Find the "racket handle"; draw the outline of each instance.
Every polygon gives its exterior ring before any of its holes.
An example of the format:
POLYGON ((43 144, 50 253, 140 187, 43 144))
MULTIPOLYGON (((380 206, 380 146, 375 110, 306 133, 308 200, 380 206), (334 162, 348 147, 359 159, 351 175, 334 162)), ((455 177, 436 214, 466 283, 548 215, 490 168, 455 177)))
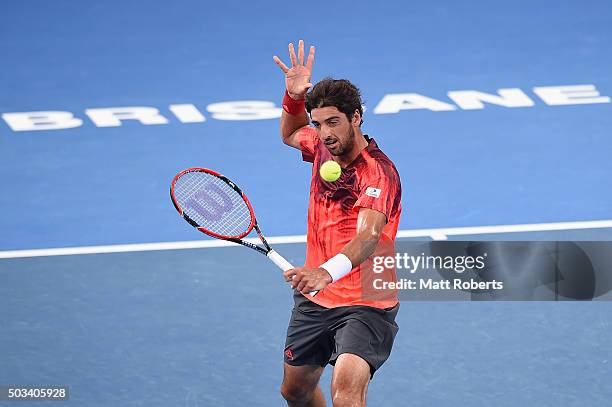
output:
MULTIPOLYGON (((275 264, 284 272, 294 268, 294 266, 288 261, 274 250, 270 250, 267 254, 267 257, 275 264)), ((314 297, 318 292, 319 291, 311 291, 309 294, 314 297)))
POLYGON ((284 272, 294 268, 294 266, 288 261, 275 251, 271 250, 267 253, 267 257, 275 264, 284 272))

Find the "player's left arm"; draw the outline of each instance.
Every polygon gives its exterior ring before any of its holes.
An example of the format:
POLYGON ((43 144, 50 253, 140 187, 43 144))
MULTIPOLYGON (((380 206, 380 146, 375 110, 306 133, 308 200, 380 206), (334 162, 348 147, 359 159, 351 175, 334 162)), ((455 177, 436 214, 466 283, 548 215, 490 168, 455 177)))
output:
MULTIPOLYGON (((340 254, 346 256, 339 261, 345 261, 347 265, 332 266, 325 268, 325 264, 318 268, 314 268, 300 267, 289 270, 284 273, 286 281, 291 282, 292 288, 297 288, 301 293, 306 294, 312 291, 321 290, 333 281, 332 272, 328 271, 339 266, 351 269, 362 263, 370 256, 374 253, 381 236, 384 227, 387 222, 386 215, 381 212, 371 209, 361 207, 359 210, 357 221, 357 229, 355 237, 345 245, 340 254), (349 264, 346 259, 351 263, 349 264)), ((334 258, 338 259, 338 255, 334 258)))

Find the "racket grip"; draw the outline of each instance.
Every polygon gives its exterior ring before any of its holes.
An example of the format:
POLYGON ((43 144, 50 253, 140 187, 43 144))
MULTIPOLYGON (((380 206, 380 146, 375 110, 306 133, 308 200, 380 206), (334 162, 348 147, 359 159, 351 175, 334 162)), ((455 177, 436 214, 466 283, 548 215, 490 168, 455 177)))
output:
POLYGON ((275 251, 271 250, 267 253, 267 257, 275 264, 284 272, 294 268, 294 266, 288 261, 275 251))
MULTIPOLYGON (((294 268, 294 266, 288 261, 274 250, 270 250, 267 254, 267 257, 275 264, 284 272, 294 268)), ((318 292, 319 291, 311 291, 309 294, 314 297, 318 292)))

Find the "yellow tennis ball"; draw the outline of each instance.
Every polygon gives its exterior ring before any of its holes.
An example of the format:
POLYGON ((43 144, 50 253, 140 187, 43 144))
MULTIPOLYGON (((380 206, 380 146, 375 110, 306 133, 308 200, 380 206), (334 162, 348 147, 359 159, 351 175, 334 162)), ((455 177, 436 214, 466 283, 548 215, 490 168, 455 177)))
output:
POLYGON ((324 162, 321 166, 319 171, 320 175, 324 180, 329 182, 333 182, 339 179, 342 171, 340 165, 336 162, 332 160, 324 162))

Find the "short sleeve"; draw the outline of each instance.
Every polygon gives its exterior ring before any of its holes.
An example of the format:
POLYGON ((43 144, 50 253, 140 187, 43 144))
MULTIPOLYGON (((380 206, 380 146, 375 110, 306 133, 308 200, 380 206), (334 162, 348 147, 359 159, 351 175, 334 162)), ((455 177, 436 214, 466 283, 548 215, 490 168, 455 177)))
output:
POLYGON ((314 162, 316 145, 318 144, 319 140, 317 132, 314 128, 308 126, 303 128, 299 129, 296 135, 299 143, 303 161, 312 163, 314 162))
POLYGON ((360 192, 357 200, 353 207, 356 211, 360 208, 367 208, 375 210, 384 214, 388 222, 399 209, 401 194, 401 186, 399 176, 394 167, 385 163, 376 164, 367 174, 365 178, 360 181, 360 192))

